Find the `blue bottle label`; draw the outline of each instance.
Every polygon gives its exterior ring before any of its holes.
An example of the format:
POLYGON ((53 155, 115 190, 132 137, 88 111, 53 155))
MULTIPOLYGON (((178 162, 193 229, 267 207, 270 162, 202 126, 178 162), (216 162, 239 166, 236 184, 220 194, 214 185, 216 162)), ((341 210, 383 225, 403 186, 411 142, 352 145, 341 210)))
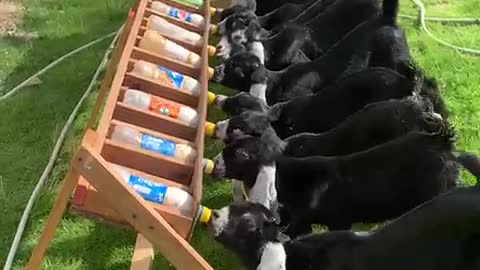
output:
POLYGON ((130 175, 127 184, 132 188, 142 197, 146 200, 154 203, 163 204, 168 187, 164 185, 152 182, 134 175, 130 175))
POLYGON ((173 87, 178 89, 181 88, 184 79, 184 75, 171 70, 161 66, 157 66, 157 69, 161 71, 162 71, 165 76, 164 80, 165 79, 168 80, 168 83, 170 87, 173 87))
POLYGON ((171 157, 175 156, 176 146, 177 145, 173 142, 163 139, 146 134, 142 134, 141 138, 140 147, 143 149, 151 151, 167 156, 171 156, 171 157))
POLYGON ((192 17, 191 13, 187 12, 183 10, 180 10, 176 8, 170 8, 169 12, 168 10, 168 15, 171 17, 173 17, 183 21, 190 22, 192 21, 192 17))

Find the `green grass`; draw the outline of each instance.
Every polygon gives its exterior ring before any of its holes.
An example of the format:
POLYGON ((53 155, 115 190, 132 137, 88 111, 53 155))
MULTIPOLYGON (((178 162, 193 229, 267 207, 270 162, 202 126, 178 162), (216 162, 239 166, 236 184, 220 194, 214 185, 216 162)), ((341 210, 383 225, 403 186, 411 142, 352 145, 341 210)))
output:
MULTIPOLYGON (((106 41, 66 61, 41 77, 42 85, 29 87, 6 102, 0 103, 0 205, 0 266, 4 262, 22 211, 34 186, 46 163, 60 130, 73 107, 86 87, 108 44, 106 41)), ((131 1, 127 0, 22 0, 27 8, 23 28, 28 31, 36 31, 41 35, 41 39, 26 43, 0 39, 0 93, 7 90, 61 55, 87 42, 117 29, 123 21, 131 1)), ((418 62, 428 73, 439 80, 451 114, 451 119, 459 134, 458 148, 477 152, 480 147, 480 88, 480 62, 478 57, 460 54, 440 46, 419 31, 414 21, 401 20, 401 24, 405 27, 413 54, 418 62)), ((131 231, 100 224, 90 220, 66 214, 43 263, 43 269, 129 269, 135 234, 131 231)), ((95 95, 91 95, 67 140, 53 172, 32 215, 15 264, 15 269, 21 269, 37 240, 54 199, 55 193, 67 170, 72 153, 77 143, 95 95)), ((212 240, 203 228, 197 228, 192 241, 195 248, 217 269, 240 269, 234 257, 212 240)), ((480 48, 480 26, 448 26, 430 23, 429 27, 438 36, 450 42, 464 46, 480 48)), ((426 4, 429 16, 474 17, 480 8, 480 0, 442 1, 427 0, 426 4)), ((229 184, 213 181, 206 176, 203 203, 211 207, 221 207, 231 200, 229 184)), ((208 140, 205 156, 212 157, 220 150, 219 144, 208 140)), ((402 13, 414 14, 413 5, 408 1, 402 1, 402 13)), ((157 255, 154 269, 169 269, 169 265, 157 255)), ((216 121, 223 117, 218 111, 210 110, 209 121, 216 121)), ((212 84, 211 89, 218 91, 228 91, 212 84)))

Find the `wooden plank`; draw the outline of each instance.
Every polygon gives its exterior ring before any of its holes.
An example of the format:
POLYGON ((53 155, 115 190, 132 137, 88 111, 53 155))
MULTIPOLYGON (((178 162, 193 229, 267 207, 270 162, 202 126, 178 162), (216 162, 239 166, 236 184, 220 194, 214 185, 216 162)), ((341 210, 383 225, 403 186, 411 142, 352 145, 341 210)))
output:
MULTIPOLYGON (((199 101, 197 111, 200 114, 198 127, 204 127, 207 117, 208 73, 208 42, 210 18, 209 14, 210 10, 210 1, 204 1, 204 9, 203 11, 205 19, 203 47, 201 55, 202 62, 201 67, 200 82, 202 86, 202 90, 199 96, 199 101)), ((202 197, 203 179, 203 159, 204 151, 205 131, 203 128, 199 128, 196 135, 195 144, 197 147, 198 158, 195 163, 194 173, 192 178, 191 185, 192 194, 196 201, 200 202, 202 197)))
POLYGON ((191 270, 204 269, 214 269, 170 226, 160 214, 159 214, 137 194, 122 181, 116 180, 120 178, 114 172, 110 170, 108 163, 97 153, 91 145, 83 143, 73 160, 73 167, 77 169, 81 175, 85 177, 104 197, 105 201, 113 208, 139 232, 145 236, 177 269, 187 269, 191 270))
POLYGON ((136 245, 135 243, 134 253, 132 257, 131 266, 130 270, 149 270, 152 268, 154 256, 154 250, 152 245, 142 234, 137 234, 136 245))
MULTIPOLYGON (((45 253, 50 243, 54 236, 56 230, 66 209, 71 195, 76 186, 79 174, 74 168, 71 168, 64 180, 57 195, 52 209, 50 213, 41 236, 37 244, 33 250, 32 254, 26 267, 27 270, 35 270, 39 268, 45 253)), ((93 144, 97 138, 95 133, 91 132, 86 132, 83 142, 90 144, 93 144)))
POLYGON ((113 115, 114 109, 118 96, 128 65, 128 61, 133 47, 136 40, 138 30, 141 24, 144 12, 146 8, 147 1, 140 1, 135 16, 132 26, 131 30, 129 33, 125 44, 123 53, 121 55, 120 60, 118 64, 116 73, 113 80, 109 95, 108 95, 106 103, 97 131, 99 138, 95 146, 98 149, 100 149, 104 142, 109 127, 109 123, 113 115))
MULTIPOLYGON (((95 188, 82 177, 83 181, 78 184, 74 194, 74 198, 70 207, 71 212, 90 218, 93 218, 99 222, 108 224, 131 227, 131 225, 113 208, 109 204, 105 202, 104 195, 96 190, 95 188), (81 199, 77 199, 76 196, 81 196, 81 199)), ((146 202, 148 204, 152 206, 175 230, 182 237, 186 239, 189 237, 190 230, 193 220, 193 214, 189 217, 183 215, 176 209, 157 204, 146 202)))

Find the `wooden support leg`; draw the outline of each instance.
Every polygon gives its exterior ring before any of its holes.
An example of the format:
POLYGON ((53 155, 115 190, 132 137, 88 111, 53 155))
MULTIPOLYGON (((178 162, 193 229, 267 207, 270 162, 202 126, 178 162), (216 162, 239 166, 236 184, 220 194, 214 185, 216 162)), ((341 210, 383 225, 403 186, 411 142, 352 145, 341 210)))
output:
POLYGON ((52 239, 65 211, 69 201, 71 195, 74 190, 78 180, 79 175, 77 171, 72 168, 67 175, 57 196, 53 207, 50 213, 44 230, 37 244, 34 249, 25 270, 35 270, 39 268, 42 260, 47 249, 52 239))
POLYGON ((198 254, 194 248, 173 229, 159 213, 132 189, 123 182, 122 178, 115 173, 105 159, 98 154, 93 147, 84 141, 78 152, 73 159, 72 164, 86 180, 90 182, 95 188, 104 195, 105 201, 136 229, 140 233, 142 234, 158 248, 163 255, 179 270, 213 270, 213 268, 198 254))
POLYGON ((133 256, 132 257, 131 266, 130 270, 151 270, 154 256, 154 250, 152 245, 142 234, 137 234, 137 238, 133 256))

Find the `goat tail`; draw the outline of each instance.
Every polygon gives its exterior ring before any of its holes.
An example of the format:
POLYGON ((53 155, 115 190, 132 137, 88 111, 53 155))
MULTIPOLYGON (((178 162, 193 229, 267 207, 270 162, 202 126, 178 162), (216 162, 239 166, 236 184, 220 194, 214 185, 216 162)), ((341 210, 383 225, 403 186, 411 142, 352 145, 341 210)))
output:
POLYGON ((476 155, 472 153, 468 152, 454 152, 455 158, 458 163, 462 165, 463 169, 464 168, 477 178, 477 185, 479 185, 480 173, 480 158, 476 155))

